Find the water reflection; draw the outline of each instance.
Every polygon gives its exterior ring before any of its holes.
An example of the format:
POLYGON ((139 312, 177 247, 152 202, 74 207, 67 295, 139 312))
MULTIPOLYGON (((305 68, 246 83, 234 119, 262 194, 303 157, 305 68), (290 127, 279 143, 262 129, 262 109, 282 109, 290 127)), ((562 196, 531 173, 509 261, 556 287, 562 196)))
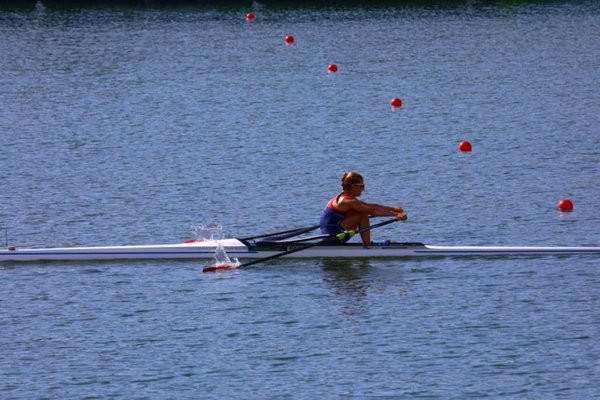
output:
POLYGON ((323 278, 324 282, 333 289, 336 294, 349 295, 353 297, 363 297, 367 295, 370 284, 368 277, 371 268, 368 260, 341 260, 323 260, 322 263, 324 273, 323 278))
POLYGON ((395 261, 383 262, 379 260, 357 259, 322 260, 323 281, 327 287, 331 289, 333 295, 340 297, 344 303, 343 312, 349 314, 354 314, 363 310, 373 302, 379 302, 388 300, 392 298, 409 296, 411 292, 412 279, 406 276, 404 272, 411 271, 413 264, 405 261, 395 261))

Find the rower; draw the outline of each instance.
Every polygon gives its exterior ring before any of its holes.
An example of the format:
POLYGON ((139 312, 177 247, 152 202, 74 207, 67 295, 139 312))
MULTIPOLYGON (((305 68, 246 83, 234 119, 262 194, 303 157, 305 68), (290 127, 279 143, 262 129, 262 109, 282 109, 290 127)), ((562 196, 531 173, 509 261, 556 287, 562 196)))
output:
POLYGON ((369 229, 364 229, 370 227, 369 217, 373 216, 377 217, 382 216, 393 216, 402 221, 406 220, 407 216, 401 207, 394 207, 365 202, 358 199, 364 191, 365 187, 363 176, 356 172, 348 172, 343 175, 341 184, 342 188, 342 192, 329 201, 323 211, 320 221, 320 229, 323 234, 337 234, 346 231, 361 229, 361 239, 364 246, 369 246, 371 242, 369 229))

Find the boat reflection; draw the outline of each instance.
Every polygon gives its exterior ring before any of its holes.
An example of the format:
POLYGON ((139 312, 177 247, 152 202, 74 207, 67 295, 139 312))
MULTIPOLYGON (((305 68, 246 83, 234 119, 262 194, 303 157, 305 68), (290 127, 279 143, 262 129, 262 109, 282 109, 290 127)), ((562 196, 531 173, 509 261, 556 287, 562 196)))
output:
POLYGON ((369 260, 365 259, 360 260, 342 259, 325 259, 321 261, 324 273, 323 280, 338 294, 355 296, 356 297, 363 297, 367 295, 370 284, 369 277, 370 265, 369 260))
POLYGON ((351 314, 361 313, 368 310, 373 302, 380 302, 391 297, 399 296, 403 297, 409 295, 411 284, 404 273, 406 265, 399 265, 395 263, 384 263, 380 260, 358 259, 325 259, 320 262, 323 272, 323 281, 332 291, 334 295, 342 297, 342 313, 351 314))

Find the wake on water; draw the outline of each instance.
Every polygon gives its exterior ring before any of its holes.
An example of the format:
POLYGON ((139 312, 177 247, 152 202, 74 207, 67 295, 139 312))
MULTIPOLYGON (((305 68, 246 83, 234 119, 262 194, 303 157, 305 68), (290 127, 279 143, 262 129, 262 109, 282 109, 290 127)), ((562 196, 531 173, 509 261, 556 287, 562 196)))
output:
POLYGON ((191 226, 193 237, 197 240, 202 241, 215 240, 219 240, 224 238, 223 232, 223 228, 221 224, 215 222, 205 225, 195 226, 191 226))
MULTIPOLYGON (((218 223, 210 223, 206 225, 196 226, 192 226, 192 231, 193 229, 195 239, 201 241, 217 241, 224 238, 222 225, 218 223)), ((229 266, 234 268, 240 265, 240 263, 237 258, 231 259, 227 254, 224 247, 221 243, 218 242, 215 250, 215 266, 229 266)))
POLYGON ((215 250, 215 266, 224 266, 239 267, 240 263, 237 258, 231 259, 227 254, 222 244, 218 243, 215 250))

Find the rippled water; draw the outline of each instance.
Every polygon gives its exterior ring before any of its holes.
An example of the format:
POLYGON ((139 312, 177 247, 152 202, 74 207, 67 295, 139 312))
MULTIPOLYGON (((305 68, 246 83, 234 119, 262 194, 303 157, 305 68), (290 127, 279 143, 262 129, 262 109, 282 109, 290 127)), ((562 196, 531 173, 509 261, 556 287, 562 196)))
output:
MULTIPOLYGON (((252 234, 315 222, 325 202, 336 193, 343 171, 357 170, 367 177, 365 199, 405 206, 411 220, 372 232, 374 237, 442 244, 598 245, 600 164, 598 90, 600 8, 595 1, 557 4, 488 7, 300 9, 259 8, 254 23, 244 22, 245 9, 92 9, 76 11, 0 12, 0 227, 14 246, 53 246, 181 242, 192 234, 189 226, 218 221, 228 236, 252 234), (576 205, 573 213, 558 213, 555 203, 568 196, 576 205), (472 141, 474 152, 460 155, 456 147, 461 140, 472 141), (393 112, 388 103, 392 97, 401 97, 405 107, 393 112), (288 33, 297 37, 293 47, 282 43, 288 33), (328 63, 338 64, 338 74, 326 73, 328 63)), ((0 265, 0 398, 482 398, 594 398, 599 396, 599 259, 580 257, 517 258, 341 261, 279 261, 224 274, 201 274, 202 262, 33 263, 0 265)))

